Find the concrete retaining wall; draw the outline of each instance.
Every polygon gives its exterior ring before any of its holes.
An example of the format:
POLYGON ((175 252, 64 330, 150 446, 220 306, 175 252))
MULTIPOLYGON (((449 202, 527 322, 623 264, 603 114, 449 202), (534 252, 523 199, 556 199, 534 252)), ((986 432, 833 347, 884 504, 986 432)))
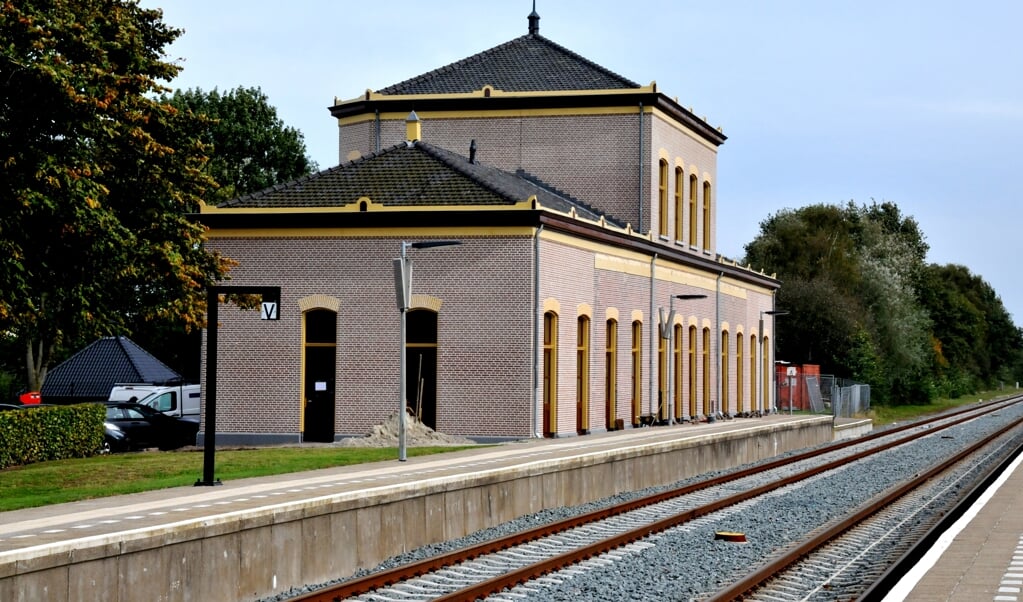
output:
POLYGON ((374 490, 335 495, 251 511, 241 511, 152 529, 72 542, 65 548, 28 549, 14 561, 0 564, 0 601, 37 601, 97 602, 254 600, 306 584, 326 582, 371 567, 392 556, 426 545, 460 536, 547 508, 577 505, 617 493, 664 484, 706 472, 752 462, 793 450, 831 441, 834 435, 831 417, 816 417, 801 421, 768 426, 756 425, 745 431, 648 444, 554 460, 537 461, 519 467, 478 472, 468 476, 440 478, 374 490))

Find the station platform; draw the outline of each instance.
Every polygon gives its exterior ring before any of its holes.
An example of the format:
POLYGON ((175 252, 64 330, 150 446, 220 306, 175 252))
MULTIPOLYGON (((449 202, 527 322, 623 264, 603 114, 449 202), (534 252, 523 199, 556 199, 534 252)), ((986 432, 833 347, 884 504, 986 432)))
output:
POLYGON ((388 557, 431 543, 454 538, 547 508, 581 504, 624 491, 636 490, 755 461, 870 430, 870 421, 848 421, 837 427, 832 417, 774 414, 763 417, 642 428, 556 439, 534 439, 408 459, 225 482, 214 487, 183 487, 0 513, 0 600, 121 600, 256 600, 303 584, 323 582, 372 567, 388 557))
POLYGON ((1015 602, 1023 600, 1023 511, 1023 467, 1023 456, 1019 456, 1004 476, 996 482, 997 489, 990 490, 944 534, 917 566, 885 598, 886 602, 906 601, 911 602, 980 602, 984 601, 1015 602))

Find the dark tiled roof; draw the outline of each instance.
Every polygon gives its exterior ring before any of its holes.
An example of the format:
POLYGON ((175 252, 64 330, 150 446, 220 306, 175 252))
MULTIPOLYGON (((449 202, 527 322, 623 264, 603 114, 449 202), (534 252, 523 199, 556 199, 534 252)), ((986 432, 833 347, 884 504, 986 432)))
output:
POLYGON ((642 87, 636 83, 618 75, 537 34, 528 34, 459 61, 377 91, 387 95, 460 93, 477 91, 488 85, 503 91, 514 92, 625 89, 642 87))
POLYGON ((48 372, 41 391, 43 402, 107 399, 113 386, 117 383, 158 383, 180 382, 182 377, 125 336, 100 338, 48 372))
POLYGON ((452 206, 509 206, 535 195, 542 206, 567 213, 574 207, 580 217, 595 220, 601 216, 589 207, 527 178, 486 165, 469 162, 468 158, 420 141, 411 145, 402 143, 384 150, 312 175, 223 203, 219 208, 286 208, 341 207, 366 196, 375 203, 391 206, 417 207, 452 206))

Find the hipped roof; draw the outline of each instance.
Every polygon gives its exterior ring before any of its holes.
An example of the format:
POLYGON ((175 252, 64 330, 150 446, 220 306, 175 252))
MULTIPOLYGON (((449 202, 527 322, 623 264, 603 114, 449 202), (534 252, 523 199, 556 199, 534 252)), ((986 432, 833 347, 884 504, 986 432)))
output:
POLYGON ((125 336, 115 336, 98 339, 49 371, 40 392, 44 402, 49 398, 107 399, 113 386, 118 383, 140 383, 163 384, 183 381, 180 375, 125 336))

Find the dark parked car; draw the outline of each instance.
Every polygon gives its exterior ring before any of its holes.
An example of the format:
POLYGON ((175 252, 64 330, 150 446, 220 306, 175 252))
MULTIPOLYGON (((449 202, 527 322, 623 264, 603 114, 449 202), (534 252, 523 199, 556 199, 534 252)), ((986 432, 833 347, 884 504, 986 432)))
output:
POLYGON ((129 449, 142 449, 150 447, 157 447, 161 449, 173 449, 187 445, 194 444, 199 425, 198 422, 168 416, 147 406, 131 402, 106 402, 106 420, 125 433, 129 449))

